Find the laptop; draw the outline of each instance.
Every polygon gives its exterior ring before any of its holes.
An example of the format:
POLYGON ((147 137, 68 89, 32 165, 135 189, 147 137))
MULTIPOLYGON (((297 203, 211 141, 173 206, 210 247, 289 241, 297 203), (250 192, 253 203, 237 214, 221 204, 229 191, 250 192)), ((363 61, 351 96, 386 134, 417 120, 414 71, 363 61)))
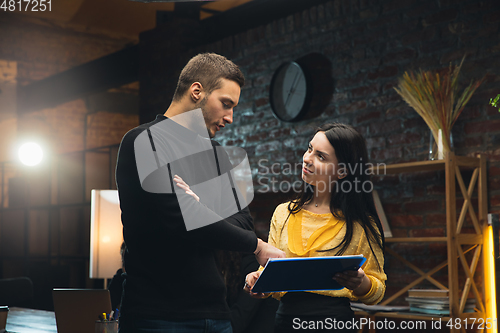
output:
POLYGON ((53 291, 53 299, 57 328, 57 333, 87 333, 95 331, 95 323, 103 313, 109 314, 112 311, 109 290, 103 289, 55 289, 53 291))

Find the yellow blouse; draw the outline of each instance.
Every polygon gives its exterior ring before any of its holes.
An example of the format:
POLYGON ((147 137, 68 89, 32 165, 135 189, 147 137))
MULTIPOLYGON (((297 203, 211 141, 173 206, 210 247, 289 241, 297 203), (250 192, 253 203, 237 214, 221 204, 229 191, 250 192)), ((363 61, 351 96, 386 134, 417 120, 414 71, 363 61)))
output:
MULTIPOLYGON (((345 221, 335 218, 331 213, 323 214, 316 214, 303 209, 295 216, 290 215, 288 223, 284 224, 289 214, 288 206, 287 201, 276 208, 271 221, 268 243, 284 251, 288 257, 333 256, 337 250, 321 252, 315 250, 324 250, 333 248, 341 242, 346 232, 345 221)), ((383 270, 384 261, 383 252, 376 244, 372 244, 376 257, 376 260, 369 246, 364 230, 359 224, 355 223, 351 243, 342 255, 352 255, 363 254, 367 260, 362 268, 372 284, 371 290, 365 296, 357 296, 349 289, 321 291, 310 291, 318 294, 336 297, 347 297, 351 300, 359 300, 366 304, 376 304, 381 301, 384 296, 386 275, 383 270), (377 265, 377 259, 380 267, 377 265)), ((284 296, 285 292, 273 293, 273 297, 279 299, 284 296)))

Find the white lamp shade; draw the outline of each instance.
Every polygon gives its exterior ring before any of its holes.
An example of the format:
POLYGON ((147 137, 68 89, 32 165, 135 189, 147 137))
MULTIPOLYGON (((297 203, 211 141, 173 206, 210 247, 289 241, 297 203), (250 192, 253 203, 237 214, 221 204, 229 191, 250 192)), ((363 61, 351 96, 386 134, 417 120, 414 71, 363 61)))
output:
POLYGON ((120 249, 123 240, 123 236, 121 218, 121 211, 119 205, 118 192, 115 190, 92 190, 91 194, 91 208, 90 261, 89 278, 112 278, 116 272, 122 265, 120 249))

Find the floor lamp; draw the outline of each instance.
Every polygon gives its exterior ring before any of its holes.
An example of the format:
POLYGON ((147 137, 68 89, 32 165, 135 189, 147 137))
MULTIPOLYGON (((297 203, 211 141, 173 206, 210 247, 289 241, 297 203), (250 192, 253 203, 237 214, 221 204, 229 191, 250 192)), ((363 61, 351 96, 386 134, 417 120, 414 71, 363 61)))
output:
POLYGON ((118 195, 117 190, 92 190, 91 195, 91 215, 90 254, 89 277, 104 279, 104 288, 107 288, 107 279, 112 278, 118 269, 122 267, 120 248, 123 241, 121 218, 118 195))

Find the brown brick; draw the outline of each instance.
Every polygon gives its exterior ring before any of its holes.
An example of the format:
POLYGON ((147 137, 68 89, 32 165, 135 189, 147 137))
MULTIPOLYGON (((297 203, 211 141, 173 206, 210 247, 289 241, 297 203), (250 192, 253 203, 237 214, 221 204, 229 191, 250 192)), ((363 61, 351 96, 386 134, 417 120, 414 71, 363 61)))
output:
POLYGON ((431 15, 423 19, 422 23, 424 27, 431 25, 437 24, 454 20, 458 17, 458 13, 457 9, 453 8, 449 9, 447 9, 431 15))
POLYGON ((397 62, 414 58, 416 54, 415 50, 411 48, 407 48, 400 50, 391 52, 386 55, 383 59, 384 63, 388 64, 391 63, 397 62))
POLYGON ((496 11, 488 14, 484 16, 484 20, 489 23, 497 22, 500 21, 500 11, 496 11))
POLYGON ((451 62, 455 63, 459 63, 464 56, 468 59, 469 58, 474 56, 478 51, 479 50, 475 47, 471 48, 457 50, 455 50, 446 53, 441 56, 440 61, 443 65, 448 66, 451 62))
POLYGON ((401 117, 405 115, 412 114, 410 113, 415 112, 412 108, 406 105, 401 105, 399 106, 388 108, 385 114, 387 118, 397 117, 401 117))
POLYGON ((425 229, 416 229, 410 230, 410 236, 413 237, 441 237, 445 236, 445 229, 443 228, 427 228, 425 229))
POLYGON ((357 101, 346 105, 341 106, 340 105, 338 109, 340 114, 342 114, 356 112, 356 111, 364 109, 367 105, 365 101, 357 101))
MULTIPOLYGON (((457 121, 461 122, 466 119, 477 119, 481 114, 481 107, 478 105, 467 105, 463 110, 460 115, 457 121)), ((497 109, 497 113, 498 115, 498 111, 497 109)))
POLYGON ((266 139, 267 137, 267 132, 260 132, 255 134, 247 136, 246 138, 246 142, 249 143, 255 143, 260 142, 266 139))
POLYGON ((496 132, 500 131, 500 120, 490 120, 488 121, 483 121, 465 124, 465 128, 464 129, 466 134, 479 133, 489 133, 496 132))
MULTIPOLYGON (((384 210, 388 216, 389 215, 392 216, 398 214, 404 214, 401 204, 388 203, 384 203, 384 210)), ((388 217, 389 221, 391 217, 388 217)))
MULTIPOLYGON (((278 129, 272 130, 269 132, 268 133, 269 138, 272 139, 285 139, 290 136, 290 128, 280 128, 278 129)), ((305 150, 305 147, 304 148, 305 150)))
POLYGON ((431 12, 435 12, 436 6, 436 4, 431 2, 425 2, 419 1, 416 5, 412 7, 409 11, 405 13, 405 16, 412 18, 418 18, 425 17, 433 14, 431 12))
MULTIPOLYGON (((252 85, 254 86, 269 85, 271 81, 271 77, 268 73, 268 75, 262 75, 257 77, 252 80, 252 85)), ((257 101, 256 102, 257 104, 257 101)))
POLYGON ((336 102, 340 102, 348 99, 348 94, 344 92, 345 93, 335 93, 333 94, 331 102, 335 103, 336 102))
POLYGON ((446 254, 447 252, 447 247, 446 243, 430 243, 429 245, 429 249, 430 253, 446 254))
POLYGON ((317 21, 322 22, 324 19, 324 12, 323 14, 324 8, 322 4, 319 5, 314 7, 313 6, 310 10, 310 14, 309 12, 310 17, 311 25, 315 25, 319 22, 317 21))
MULTIPOLYGON (((428 42, 424 44, 420 47, 421 52, 423 52, 427 54, 430 53, 435 53, 442 50, 451 48, 454 44, 455 42, 452 40, 442 39, 434 41, 428 42)), ((421 65, 418 67, 423 68, 428 67, 430 66, 421 65)))
POLYGON ((367 149, 369 150, 375 148, 379 148, 377 149, 383 148, 386 146, 385 139, 386 141, 385 137, 377 137, 375 138, 367 138, 366 141, 367 149))
POLYGON ((391 227, 391 231, 393 235, 393 237, 408 237, 408 229, 404 228, 406 229, 398 228, 394 228, 392 225, 391 227))
POLYGON ((255 104, 257 108, 262 107, 260 106, 268 105, 269 103, 269 99, 266 97, 262 98, 260 98, 255 101, 255 104))
POLYGON ((351 94, 353 98, 357 98, 375 95, 379 92, 379 84, 376 83, 371 85, 357 88, 351 90, 351 94))
POLYGON ((379 16, 376 13, 370 9, 366 9, 359 12, 359 17, 361 20, 365 20, 379 16))
POLYGON ((401 158, 403 154, 402 152, 402 148, 388 148, 386 149, 373 150, 370 154, 371 160, 375 163, 379 163, 384 161, 391 160, 399 159, 401 158))
POLYGON ((241 147, 244 143, 245 142, 241 139, 235 139, 237 140, 230 139, 225 142, 225 146, 237 146, 241 147))
POLYGON ((357 117, 356 119, 356 123, 358 124, 367 121, 380 118, 381 116, 381 112, 379 111, 372 111, 374 112, 369 112, 357 117))
MULTIPOLYGON (((368 22, 367 26, 371 29, 376 28, 383 26, 388 26, 399 23, 400 19, 398 16, 394 15, 390 15, 388 16, 384 16, 368 22)), ((370 10, 366 10, 367 14, 375 14, 370 10)))
MULTIPOLYGON (((418 183, 423 182, 437 181, 441 178, 439 178, 439 173, 435 171, 421 171, 423 172, 406 173, 401 176, 402 181, 407 182, 414 182, 418 183)), ((441 171, 441 176, 444 176, 444 171, 441 171)))
POLYGON ((366 74, 364 73, 360 73, 353 76, 340 79, 337 80, 336 84, 336 88, 339 89, 355 86, 356 86, 364 82, 366 78, 366 74))
POLYGON ((425 212, 436 211, 440 209, 442 209, 442 202, 439 200, 433 200, 431 201, 409 202, 404 205, 405 207, 405 211, 412 213, 420 213, 425 212))
MULTIPOLYGON (((421 255, 416 258, 413 259, 412 262, 415 266, 420 267, 426 267, 433 268, 441 264, 445 261, 447 260, 447 252, 429 252, 429 254, 423 256, 421 255)), ((445 278, 444 280, 445 284, 449 281, 445 278)), ((430 236, 433 237, 437 237, 435 236, 430 236)))
POLYGON ((378 69, 378 70, 370 72, 368 75, 368 79, 371 80, 377 80, 383 78, 387 78, 396 76, 398 73, 398 68, 395 66, 387 66, 383 67, 378 69))
POLYGON ((426 27, 428 28, 415 30, 413 31, 408 33, 401 37, 401 41, 402 45, 413 45, 419 43, 424 40, 428 42, 432 40, 437 33, 436 32, 436 28, 434 27, 426 27))
POLYGON ((388 136, 388 141, 389 145, 396 145, 405 144, 405 145, 419 142, 421 139, 421 135, 417 133, 402 133, 400 134, 396 134, 389 137, 388 136))
POLYGON ((500 178, 489 178, 488 181, 488 188, 491 192, 492 191, 500 190, 500 178))
POLYGON ((443 197, 446 193, 446 187, 443 185, 428 185, 426 190, 428 190, 425 192, 429 195, 443 195, 443 197))
POLYGON ((491 177, 495 176, 499 176, 500 174, 500 167, 492 166, 491 166, 488 171, 488 175, 491 177))
POLYGON ((272 141, 267 143, 261 144, 256 146, 256 150, 255 151, 256 155, 260 155, 267 152, 273 152, 278 150, 281 149, 282 145, 283 144, 279 141, 272 141))
MULTIPOLYGON (((424 120, 419 116, 417 117, 411 118, 404 121, 403 126, 406 129, 415 129, 419 131, 424 135, 426 136, 430 136, 430 129, 427 126, 424 120), (428 131, 429 133, 424 133, 428 131)), ((411 107, 410 110, 411 110, 416 113, 411 107)))
POLYGON ((454 141, 454 145, 455 149, 463 148, 476 147, 476 148, 482 146, 483 144, 483 138, 479 136, 475 136, 477 137, 468 137, 462 142, 456 142, 455 138, 454 141))
POLYGON ((391 226, 395 225, 402 227, 423 226, 423 217, 419 215, 408 215, 404 214, 406 215, 391 215, 391 219, 390 220, 391 226))
POLYGON ((260 127, 263 128, 272 128, 278 126, 280 124, 279 120, 275 119, 276 118, 272 118, 265 121, 259 123, 260 127))
MULTIPOLYGON (((381 61, 379 58, 368 58, 366 59, 354 62, 353 61, 350 65, 350 69, 351 73, 357 73, 360 71, 364 71, 371 68, 375 68, 379 66, 381 61)), ((367 75, 362 72, 361 75, 367 75)))
POLYGON ((392 119, 394 120, 384 121, 374 122, 369 125, 370 133, 374 134, 378 134, 390 132, 399 131, 401 130, 401 120, 399 119, 392 119))
POLYGON ((490 205, 493 207, 500 206, 500 195, 497 195, 490 197, 490 205))
POLYGON ((425 189, 423 187, 419 186, 415 186, 413 190, 415 198, 416 197, 423 197, 425 194, 425 189))
POLYGON ((309 10, 305 10, 301 13, 302 15, 301 19, 302 23, 302 27, 308 27, 310 25, 310 21, 309 10))
POLYGON ((383 12, 384 14, 389 13, 403 9, 407 9, 411 8, 416 1, 417 0, 409 0, 403 1, 393 0, 391 1, 384 1, 383 4, 383 12))
POLYGON ((445 226, 446 224, 446 214, 442 214, 440 213, 438 214, 426 214, 425 217, 425 225, 428 226, 445 226))

